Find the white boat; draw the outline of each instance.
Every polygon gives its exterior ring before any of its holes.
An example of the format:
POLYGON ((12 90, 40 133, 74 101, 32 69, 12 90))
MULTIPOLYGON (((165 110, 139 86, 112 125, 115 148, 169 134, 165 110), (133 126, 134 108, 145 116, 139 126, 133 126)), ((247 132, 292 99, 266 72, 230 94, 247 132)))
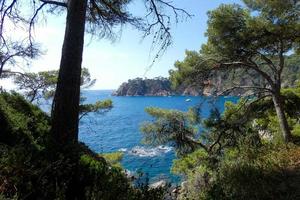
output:
POLYGON ((184 101, 189 102, 191 101, 191 99, 187 99, 184 101))

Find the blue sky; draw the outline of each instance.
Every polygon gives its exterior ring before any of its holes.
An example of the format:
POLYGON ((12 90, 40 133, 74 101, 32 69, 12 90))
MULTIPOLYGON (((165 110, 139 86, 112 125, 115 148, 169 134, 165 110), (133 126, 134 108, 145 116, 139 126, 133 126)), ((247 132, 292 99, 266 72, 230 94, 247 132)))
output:
MULTIPOLYGON (((83 59, 83 66, 89 68, 92 76, 98 80, 92 89, 116 89, 121 83, 133 78, 139 77, 143 77, 146 71, 146 77, 151 78, 159 76, 167 77, 169 69, 172 69, 175 61, 183 59, 185 50, 199 50, 201 46, 206 40, 204 34, 207 27, 207 11, 214 9, 223 3, 236 3, 241 4, 240 0, 173 0, 177 6, 185 9, 190 13, 194 15, 194 17, 184 22, 172 26, 173 43, 159 60, 152 66, 150 70, 146 70, 151 63, 155 52, 151 52, 151 37, 145 40, 141 40, 142 33, 135 30, 128 26, 124 27, 120 38, 113 43, 108 40, 95 38, 91 39, 88 35, 85 39, 85 45, 83 59)), ((61 53, 61 49, 64 33, 65 15, 59 16, 47 16, 47 20, 35 27, 35 38, 42 46, 46 54, 37 60, 33 61, 31 67, 24 67, 25 71, 30 71, 34 72, 54 69, 58 69, 61 53)), ((134 12, 138 12, 140 8, 140 4, 134 4, 130 7, 134 12)), ((3 86, 11 87, 10 83, 5 81, 3 86)))

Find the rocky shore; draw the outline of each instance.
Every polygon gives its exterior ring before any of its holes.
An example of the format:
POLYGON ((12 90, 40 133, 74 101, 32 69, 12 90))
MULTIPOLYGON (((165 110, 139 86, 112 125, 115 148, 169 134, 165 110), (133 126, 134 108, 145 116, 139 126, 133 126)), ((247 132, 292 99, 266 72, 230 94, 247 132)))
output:
POLYGON ((138 78, 130 80, 127 81, 129 82, 125 82, 111 95, 116 96, 171 96, 175 95, 192 96, 197 96, 202 95, 202 91, 201 90, 191 86, 183 86, 177 89, 176 90, 171 87, 171 84, 168 78, 158 77, 157 78, 151 79, 146 79, 138 78))
MULTIPOLYGON (((137 78, 128 80, 127 82, 122 83, 118 89, 111 94, 114 96, 201 96, 224 95, 243 96, 253 92, 250 90, 245 90, 241 88, 236 89, 227 91, 227 88, 232 88, 232 85, 228 83, 227 77, 223 74, 219 74, 210 78, 210 80, 203 81, 203 83, 200 88, 200 86, 189 85, 186 83, 184 83, 178 87, 176 89, 172 88, 170 80, 168 78, 160 77, 149 79, 137 78)), ((245 86, 250 85, 249 80, 240 79, 240 84, 245 86)))

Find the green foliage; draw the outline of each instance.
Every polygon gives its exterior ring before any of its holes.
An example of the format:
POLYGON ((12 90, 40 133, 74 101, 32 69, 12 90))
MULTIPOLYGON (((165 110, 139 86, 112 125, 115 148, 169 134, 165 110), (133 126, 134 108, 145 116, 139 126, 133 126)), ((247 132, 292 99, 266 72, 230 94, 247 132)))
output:
MULTIPOLYGON (((251 39, 248 35, 252 30, 247 27, 247 21, 250 17, 250 13, 236 4, 232 5, 226 5, 222 4, 219 8, 208 13, 209 20, 208 21, 208 28, 206 34, 208 37, 208 43, 202 47, 202 52, 206 54, 218 56, 227 57, 234 59, 239 59, 242 55, 243 57, 241 49, 248 49, 251 44, 251 39), (239 44, 241 46, 236 46, 239 44)), ((256 32, 252 34, 257 34, 256 32)))
POLYGON ((204 80, 208 79, 209 73, 208 71, 209 67, 209 61, 205 60, 200 54, 194 51, 187 51, 185 52, 186 56, 184 60, 185 61, 179 62, 181 61, 176 61, 174 65, 176 70, 171 70, 169 71, 171 83, 172 83, 173 88, 178 88, 180 85, 185 84, 195 84, 202 85, 202 83, 200 84, 198 83, 204 80))
POLYGON ((179 83, 190 82, 194 82, 199 85, 206 86, 211 90, 213 86, 212 82, 216 82, 217 86, 210 93, 214 95, 225 94, 235 91, 237 95, 256 96, 260 97, 266 95, 272 96, 283 139, 287 142, 291 140, 291 132, 284 111, 281 93, 282 86, 294 86, 296 76, 290 75, 290 72, 297 71, 295 64, 298 56, 289 54, 299 51, 300 32, 299 13, 299 6, 297 1, 289 1, 283 6, 281 0, 268 1, 254 0, 247 0, 244 7, 236 4, 222 5, 208 13, 208 27, 206 33, 208 39, 206 44, 203 44, 199 53, 195 52, 188 52, 184 61, 175 63, 176 70, 170 73, 173 82, 175 86, 179 83), (222 83, 222 79, 228 80, 229 84, 222 83))
POLYGON ((282 79, 283 83, 282 83, 284 87, 293 86, 293 87, 298 85, 297 81, 300 80, 300 75, 299 71, 300 65, 300 58, 299 54, 292 54, 286 58, 286 65, 287 67, 283 70, 282 79))
POLYGON ((91 199, 108 199, 106 200, 113 199, 129 199, 134 196, 134 190, 130 184, 122 171, 119 167, 110 166, 104 159, 100 157, 98 158, 91 155, 86 154, 82 154, 80 158, 80 171, 79 178, 82 185, 85 196, 91 199))
MULTIPOLYGON (((267 102, 252 102, 251 106, 240 106, 245 104, 248 100, 243 99, 236 105, 227 102, 225 113, 218 118, 214 114, 208 119, 204 121, 204 126, 208 128, 206 137, 208 144, 214 143, 220 136, 222 136, 218 143, 220 150, 207 152, 205 149, 200 149, 179 159, 174 161, 172 171, 176 173, 182 174, 186 177, 180 197, 180 199, 270 199, 274 198, 279 199, 296 199, 299 193, 293 191, 299 191, 300 185, 298 180, 300 175, 299 156, 299 147, 292 145, 288 147, 284 144, 276 142, 276 136, 281 136, 278 132, 279 127, 278 122, 271 107, 269 107, 267 102), (269 121, 268 127, 257 127, 258 120, 265 120, 266 117, 275 121, 269 121), (239 119, 242 126, 237 126, 239 119), (265 131, 269 136, 265 139, 265 131), (238 127, 242 130, 233 130, 238 127)), ((296 132, 299 125, 297 121, 294 125, 290 124, 296 132)))
MULTIPOLYGON (((177 140, 190 146, 189 141, 197 142, 193 151, 180 151, 179 148, 184 146, 174 145, 177 151, 181 153, 179 159, 173 161, 172 173, 183 175, 186 181, 183 181, 180 199, 270 199, 274 198, 279 199, 294 199, 300 194, 292 191, 300 191, 300 184, 297 180, 300 176, 299 155, 299 147, 291 144, 287 145, 282 142, 279 126, 275 111, 273 107, 271 98, 241 98, 237 104, 227 102, 225 106, 225 110, 222 114, 217 110, 212 110, 209 118, 201 120, 188 120, 195 118, 195 116, 188 118, 189 114, 184 112, 154 108, 149 108, 145 110, 155 119, 145 124, 142 129, 145 135, 145 139, 152 144, 176 144, 177 140), (197 125, 201 127, 203 129, 197 129, 197 125), (185 124, 181 127, 177 124, 185 124), (182 137, 173 137, 179 135, 182 137)), ((290 127, 294 136, 299 135, 299 109, 296 103, 300 100, 299 86, 295 88, 287 88, 282 91, 286 108, 290 127)), ((194 114, 200 113, 194 110, 194 114)))
POLYGON ((81 104, 79 108, 80 110, 80 119, 86 115, 91 112, 100 113, 104 113, 109 111, 113 106, 112 100, 108 99, 107 100, 99 101, 93 104, 81 104))
POLYGON ((52 97, 53 94, 54 96, 54 92, 56 85, 58 75, 58 71, 54 70, 50 71, 47 71, 35 73, 28 73, 22 74, 17 73, 13 74, 14 82, 18 87, 18 90, 24 90, 24 94, 27 99, 32 102, 35 100, 38 100, 43 97, 48 98, 52 97))
POLYGON ((247 56, 256 51, 264 51, 263 54, 268 55, 276 54, 278 51, 277 43, 279 38, 282 38, 282 47, 285 53, 294 48, 299 36, 294 34, 298 32, 300 27, 298 18, 299 8, 294 1, 289 1, 285 4, 280 0, 270 1, 250 0, 245 2, 249 7, 245 9, 237 5, 222 5, 214 11, 209 12, 209 17, 207 33, 208 39, 208 43, 204 52, 211 54, 211 53, 235 60, 243 60, 247 56), (258 12, 254 15, 249 14, 254 11, 258 12))
POLYGON ((300 124, 299 123, 295 123, 294 127, 293 125, 292 133, 295 137, 300 138, 300 124))
POLYGON ((215 184, 222 190, 224 200, 225 199, 298 199, 300 185, 298 180, 300 175, 299 156, 300 151, 299 147, 292 147, 267 145, 257 150, 253 149, 244 151, 242 150, 232 156, 225 156, 225 158, 220 165, 215 184))
POLYGON ((206 162, 208 157, 208 153, 202 149, 199 149, 179 159, 173 161, 173 165, 171 170, 174 174, 183 175, 187 175, 191 172, 197 167, 202 166, 204 166, 206 162))
MULTIPOLYGON (((299 199, 300 184, 298 180, 300 175, 299 156, 299 147, 289 144, 282 144, 283 138, 288 138, 290 129, 294 137, 299 134, 299 121, 300 101, 299 86, 295 87, 299 76, 299 55, 295 54, 299 51, 300 32, 299 13, 299 1, 263 0, 244 0, 246 6, 232 5, 222 5, 208 13, 208 28, 206 34, 208 41, 204 44, 199 52, 187 51, 185 59, 181 62, 177 61, 175 65, 176 70, 170 72, 171 81, 175 87, 187 83, 194 83, 198 85, 209 86, 216 80, 224 79, 218 82, 220 91, 224 92, 238 88, 243 92, 247 91, 248 98, 241 98, 238 104, 227 103, 225 111, 222 115, 218 110, 212 110, 211 114, 207 120, 197 121, 204 130, 195 129, 196 125, 189 122, 186 117, 186 113, 161 110, 150 110, 149 114, 154 117, 154 121, 145 125, 143 129, 146 139, 152 143, 159 142, 171 144, 184 143, 188 146, 190 141, 196 142, 195 148, 188 151, 181 151, 182 157, 174 162, 173 172, 183 174, 186 178, 180 195, 180 199, 299 199), (282 110, 287 117, 275 116, 282 110), (279 127, 279 124, 284 124, 287 120, 288 126, 279 127), (281 89, 281 87, 294 87, 296 88, 281 89), (275 105, 277 109, 275 113, 275 105)), ((175 146, 178 150, 183 145, 175 146)))
POLYGON ((149 107, 151 108, 146 108, 146 112, 156 119, 154 122, 146 122, 141 126, 141 130, 144 135, 144 142, 147 144, 156 145, 170 143, 175 146, 177 151, 178 155, 181 155, 195 150, 197 143, 193 138, 197 132, 197 128, 192 126, 195 122, 195 118, 194 110, 190 110, 190 111, 186 113, 176 110, 168 110, 157 108, 149 107))
MULTIPOLYGON (((282 143, 282 137, 278 120, 276 113, 272 105, 272 98, 268 98, 263 100, 252 105, 252 111, 253 113, 252 120, 256 127, 258 129, 262 132, 265 137, 264 138, 275 143, 282 143)), ((294 88, 288 88, 282 89, 282 95, 284 99, 284 105, 286 112, 290 129, 293 137, 297 140, 299 136, 298 127, 299 127, 300 99, 300 92, 299 90, 300 86, 298 83, 298 86, 294 88)))
POLYGON ((175 63, 175 70, 170 71, 171 82, 175 87, 188 82, 204 87, 208 86, 226 94, 229 92, 236 94, 254 94, 267 92, 260 88, 273 88, 275 83, 280 87, 295 86, 296 79, 299 78, 299 56, 295 52, 299 50, 299 44, 300 38, 299 34, 300 28, 299 17, 299 7, 296 1, 289 1, 285 3, 280 0, 271 1, 251 0, 245 0, 246 6, 243 7, 236 4, 222 5, 208 13, 208 27, 206 33, 208 39, 207 43, 202 46, 199 52, 191 51, 187 51, 185 59, 175 63), (291 52, 296 54, 290 55, 291 52))
POLYGON ((0 116, 1 120, 0 127, 1 132, 0 137, 0 175, 1 189, 0 193, 4 193, 6 197, 21 196, 19 194, 28 195, 35 190, 34 186, 38 180, 42 180, 40 176, 47 167, 44 157, 46 156, 46 146, 48 145, 49 137, 49 117, 38 108, 26 102, 23 97, 15 93, 11 94, 5 93, 1 93, 0 98, 0 116))
POLYGON ((100 154, 100 156, 102 156, 106 161, 112 165, 112 166, 121 168, 121 164, 120 162, 122 159, 124 155, 124 153, 122 152, 114 152, 112 153, 108 153, 100 154))
MULTIPOLYGON (((186 174, 187 180, 183 185, 183 189, 179 199, 266 199, 298 199, 300 184, 298 180, 300 175, 299 156, 300 151, 299 147, 291 146, 287 147, 281 145, 277 146, 271 145, 266 145, 258 149, 241 148, 227 149, 224 153, 223 158, 219 163, 217 168, 210 168, 205 162, 201 162, 191 170, 188 170, 186 174)), ((192 159, 197 160, 196 153, 192 159)))
MULTIPOLYGON (((24 96, 31 102, 35 101, 39 101, 42 98, 49 99, 54 97, 57 82, 58 78, 58 70, 53 70, 49 71, 43 71, 36 73, 24 73, 13 72, 7 71, 6 73, 11 76, 13 77, 14 83, 18 86, 18 90, 20 91, 24 91, 24 96)), ((95 84, 96 80, 97 79, 92 79, 90 74, 87 68, 83 68, 81 72, 81 89, 85 89, 89 88, 95 84)))
MULTIPOLYGON (((34 102, 39 104, 41 99, 43 98, 47 100, 53 98, 55 94, 55 91, 58 78, 58 70, 54 70, 50 71, 44 71, 36 73, 25 73, 5 72, 13 76, 14 82, 18 87, 18 91, 24 91, 24 95, 30 102, 34 102)), ((113 106, 112 101, 108 99, 109 100, 98 101, 93 104, 82 104, 87 99, 81 95, 80 100, 81 103, 79 109, 80 115, 80 119, 86 115, 91 112, 95 112, 102 113, 109 111, 113 106)), ((81 74, 81 89, 87 89, 94 85, 97 79, 92 79, 90 73, 87 68, 83 68, 81 74)))
MULTIPOLYGON (((169 71, 170 76, 170 80, 173 88, 178 89, 183 85, 193 85, 203 91, 206 88, 210 88, 211 94, 215 95, 220 93, 224 95, 230 94, 235 95, 245 95, 252 94, 256 92, 255 87, 265 87, 267 84, 263 77, 253 70, 235 69, 218 70, 214 70, 210 67, 216 65, 214 61, 212 61, 208 58, 206 58, 200 53, 193 51, 186 51, 186 55, 184 61, 176 61, 174 65, 175 69, 169 71), (243 86, 249 86, 248 88, 243 88, 243 86), (250 86, 254 86, 252 89, 250 86)), ((297 81, 300 77, 300 56, 296 54, 294 54, 285 57, 286 61, 286 66, 282 72, 282 85, 284 88, 293 87, 297 87, 297 81)), ((267 71, 269 70, 263 66, 262 68, 267 71)))
POLYGON ((86 154, 82 154, 80 158, 80 181, 85 192, 85 196, 89 199, 100 199, 109 200, 113 199, 128 200, 156 200, 163 199, 166 193, 166 188, 163 187, 159 188, 149 188, 149 184, 141 185, 135 188, 129 181, 125 176, 123 171, 119 163, 123 156, 121 152, 116 152, 114 153, 104 154, 99 156, 92 153, 86 154))
POLYGON ((17 94, 1 93, 0 96, 0 169, 0 199, 66 199, 70 192, 72 193, 76 192, 80 197, 80 199, 126 199, 139 200, 158 199, 162 199, 165 193, 165 188, 153 189, 140 189, 134 188, 125 175, 121 167, 117 165, 117 160, 121 158, 121 153, 106 155, 107 161, 103 157, 96 154, 82 144, 78 144, 64 147, 56 145, 51 139, 49 131, 50 127, 50 118, 37 107, 27 102, 21 95, 17 94), (75 179, 78 191, 70 191, 75 179))
POLYGON ((43 148, 38 144, 42 143, 44 146, 44 142, 47 138, 47 134, 50 128, 49 123, 50 118, 44 113, 36 106, 29 104, 25 101, 23 97, 16 93, 11 94, 7 93, 1 93, 0 100, 0 119, 1 123, 0 126, 1 131, 0 140, 6 144, 11 146, 16 145, 18 141, 22 141, 26 144, 34 144, 38 146, 36 147, 43 148))

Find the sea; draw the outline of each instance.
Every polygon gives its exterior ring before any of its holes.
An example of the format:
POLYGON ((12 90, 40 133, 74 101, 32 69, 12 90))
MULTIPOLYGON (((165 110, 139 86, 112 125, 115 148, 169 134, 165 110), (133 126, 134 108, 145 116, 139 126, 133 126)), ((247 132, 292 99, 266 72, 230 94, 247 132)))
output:
POLYGON ((167 96, 161 97, 139 96, 132 97, 126 96, 112 96, 112 90, 87 90, 82 92, 86 99, 85 103, 93 103, 100 100, 111 99, 113 102, 113 108, 107 112, 101 113, 91 113, 84 117, 80 120, 79 135, 79 140, 83 142, 93 150, 98 153, 106 153, 120 151, 124 153, 121 163, 128 173, 133 175, 141 172, 149 178, 150 183, 164 179, 174 184, 179 183, 181 177, 174 175, 170 171, 173 161, 176 157, 173 147, 168 145, 152 146, 146 145, 142 143, 143 135, 140 130, 142 123, 146 121, 153 121, 153 118, 145 112, 145 108, 150 107, 157 107, 167 109, 174 109, 182 111, 186 111, 192 107, 200 107, 202 118, 208 117, 212 109, 216 108, 223 112, 225 101, 237 102, 238 98, 234 97, 222 96, 217 98, 201 96, 167 96))
MULTIPOLYGON (((189 108, 194 107, 200 108, 201 118, 207 118, 212 110, 218 108, 220 112, 224 112, 224 105, 226 101, 237 102, 239 98, 230 96, 209 97, 205 96, 154 96, 112 96, 113 90, 84 90, 82 94, 86 99, 84 103, 94 103, 100 100, 111 99, 113 102, 113 108, 106 112, 94 113, 90 113, 81 119, 79 125, 79 140, 84 143, 90 148, 97 153, 123 152, 123 157, 121 161, 122 166, 130 176, 137 176, 141 174, 149 180, 149 183, 164 180, 174 185, 179 184, 182 177, 175 175, 170 172, 173 160, 177 158, 173 147, 168 145, 153 146, 142 144, 143 135, 140 130, 141 125, 145 122, 155 120, 145 112, 145 108, 150 107, 156 107, 166 109, 174 109, 187 112, 189 108)), ((50 111, 50 103, 43 105, 42 109, 50 111)))

